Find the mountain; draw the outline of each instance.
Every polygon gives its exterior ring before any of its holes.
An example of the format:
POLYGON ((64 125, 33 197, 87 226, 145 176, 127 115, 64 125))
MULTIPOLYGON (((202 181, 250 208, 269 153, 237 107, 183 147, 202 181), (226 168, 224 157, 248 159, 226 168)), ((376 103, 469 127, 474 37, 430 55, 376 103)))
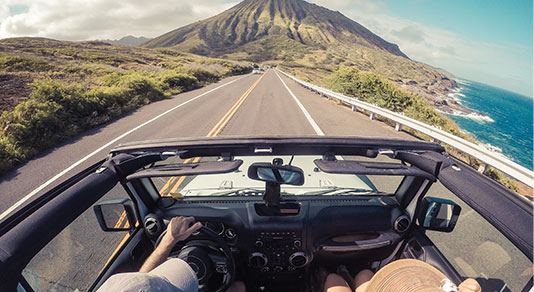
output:
POLYGON ((150 47, 164 47, 177 46, 187 48, 193 52, 205 54, 218 55, 233 51, 248 43, 274 36, 283 36, 305 45, 322 48, 340 43, 357 45, 384 50, 398 56, 407 57, 400 50, 397 45, 387 42, 364 27, 341 14, 311 3, 300 0, 245 0, 234 7, 220 14, 203 21, 194 23, 167 33, 148 42, 143 46, 150 47))
POLYGON ((356 67, 361 70, 376 72, 399 84, 402 88, 425 97, 432 103, 439 101, 457 85, 452 79, 428 65, 410 60, 396 45, 388 42, 356 22, 338 12, 301 0, 246 0, 215 16, 171 31, 141 45, 148 48, 165 47, 207 56, 276 64, 288 70, 297 70, 300 76, 319 83, 329 74, 340 66, 356 67))
POLYGON ((111 39, 106 40, 102 40, 102 42, 103 42, 116 45, 133 46, 137 46, 146 42, 150 41, 151 39, 144 37, 137 37, 130 35, 129 35, 117 40, 109 40, 111 39))

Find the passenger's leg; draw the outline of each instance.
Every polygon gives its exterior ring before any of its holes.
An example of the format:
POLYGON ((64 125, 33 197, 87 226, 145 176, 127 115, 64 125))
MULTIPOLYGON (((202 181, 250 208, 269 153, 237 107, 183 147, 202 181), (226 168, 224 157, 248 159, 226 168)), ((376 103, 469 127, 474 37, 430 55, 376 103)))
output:
POLYGON ((325 282, 324 291, 327 292, 352 292, 349 285, 347 283, 342 277, 337 274, 332 273, 328 275, 325 282))
POLYGON ((367 288, 369 282, 373 276, 375 274, 370 270, 366 269, 361 271, 356 275, 354 279, 354 283, 355 291, 358 292, 365 292, 367 288))

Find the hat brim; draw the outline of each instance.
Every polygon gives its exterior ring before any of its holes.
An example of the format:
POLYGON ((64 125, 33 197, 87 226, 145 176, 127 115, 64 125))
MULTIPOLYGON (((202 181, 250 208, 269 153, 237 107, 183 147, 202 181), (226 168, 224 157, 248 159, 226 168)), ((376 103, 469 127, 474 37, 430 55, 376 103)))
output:
POLYGON ((380 292, 390 291, 403 292, 426 291, 440 291, 441 281, 447 278, 444 274, 434 267, 425 262, 413 259, 401 259, 393 262, 380 269, 371 279, 367 287, 367 291, 380 292))

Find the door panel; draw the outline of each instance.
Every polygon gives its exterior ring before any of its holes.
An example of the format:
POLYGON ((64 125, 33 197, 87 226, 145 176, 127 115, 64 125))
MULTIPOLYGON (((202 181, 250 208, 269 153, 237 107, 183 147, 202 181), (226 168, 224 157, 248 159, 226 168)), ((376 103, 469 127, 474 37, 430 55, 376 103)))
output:
POLYGON ((152 243, 146 236, 142 228, 138 228, 124 243, 111 260, 109 266, 104 269, 102 273, 89 291, 97 290, 112 274, 127 272, 138 272, 144 261, 150 254, 153 249, 152 243))
MULTIPOLYGON (((104 267, 116 248, 128 233, 127 231, 119 232, 106 232, 102 231, 97 221, 92 208, 89 208, 62 231, 39 252, 32 259, 23 271, 24 277, 35 291, 76 291, 87 291, 104 267)), ((117 185, 95 204, 105 200, 121 198, 127 198, 127 194, 121 185, 117 185)), ((115 223, 121 225, 128 224, 127 220, 115 223)))
POLYGON ((481 285, 483 291, 521 291, 530 280, 532 276, 532 261, 527 257, 506 237, 483 217, 441 184, 435 183, 430 189, 426 195, 451 200, 463 207, 455 229, 449 233, 428 230, 421 233, 417 241, 424 245, 425 238, 441 253, 450 265, 462 279, 469 278, 475 278, 481 285))
POLYGON ((410 238, 407 242, 401 256, 403 258, 414 258, 428 263, 442 271, 449 279, 456 283, 460 283, 462 279, 455 269, 443 254, 439 250, 417 226, 410 234, 410 238))

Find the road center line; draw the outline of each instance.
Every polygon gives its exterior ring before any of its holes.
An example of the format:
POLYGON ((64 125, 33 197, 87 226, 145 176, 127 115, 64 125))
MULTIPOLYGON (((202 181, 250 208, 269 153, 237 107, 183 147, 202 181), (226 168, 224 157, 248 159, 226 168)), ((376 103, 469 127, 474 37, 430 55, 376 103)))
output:
MULTIPOLYGON (((209 132, 206 136, 211 137, 217 136, 221 132, 243 103, 250 94, 259 83, 265 75, 264 73, 250 88, 246 90, 243 94, 237 101, 223 116, 209 132)), ((175 184, 174 181, 176 181, 176 177, 171 177, 164 186, 159 192, 162 197, 168 188, 173 184, 175 185, 170 189, 170 191, 166 194, 172 196, 184 181, 186 177, 184 176, 180 176, 175 184)), ((196 163, 200 161, 200 157, 195 157, 191 163, 196 163)), ((184 163, 188 163, 192 161, 189 159, 184 161, 184 163)))
POLYGON ((275 71, 276 74, 282 83, 288 91, 302 111, 310 124, 315 131, 317 135, 321 136, 325 135, 318 125, 313 119, 309 113, 295 95, 289 88, 283 80, 279 75, 277 71, 275 71))
POLYGON ((175 110, 210 93, 235 82, 242 79, 249 75, 246 75, 219 86, 203 93, 166 111, 151 119, 126 132, 120 135, 112 140, 91 153, 79 160, 50 179, 24 197, 12 206, 5 211, 0 215, 0 221, 2 220, 14 210, 17 208, 40 191, 58 179, 65 174, 90 158, 96 154, 101 151, 137 130, 157 120, 175 110))
MULTIPOLYGON (((264 75, 262 75, 238 100, 223 116, 216 124, 213 129, 208 132, 207 136, 209 137, 218 135, 226 125, 252 91, 260 82, 264 75)), ((101 273, 113 258, 130 236, 127 232, 123 238, 114 251, 108 259, 102 268, 100 272, 101 273)), ((167 194, 172 196, 172 195, 179 187, 183 182, 187 176, 180 176, 175 184, 167 194)), ((163 196, 166 190, 176 181, 177 177, 170 177, 159 193, 163 196)), ((125 218, 126 213, 124 211, 115 226, 116 228, 121 225, 125 218)), ((184 161, 184 163, 197 163, 200 159, 198 156, 193 159, 189 158, 184 161)))

